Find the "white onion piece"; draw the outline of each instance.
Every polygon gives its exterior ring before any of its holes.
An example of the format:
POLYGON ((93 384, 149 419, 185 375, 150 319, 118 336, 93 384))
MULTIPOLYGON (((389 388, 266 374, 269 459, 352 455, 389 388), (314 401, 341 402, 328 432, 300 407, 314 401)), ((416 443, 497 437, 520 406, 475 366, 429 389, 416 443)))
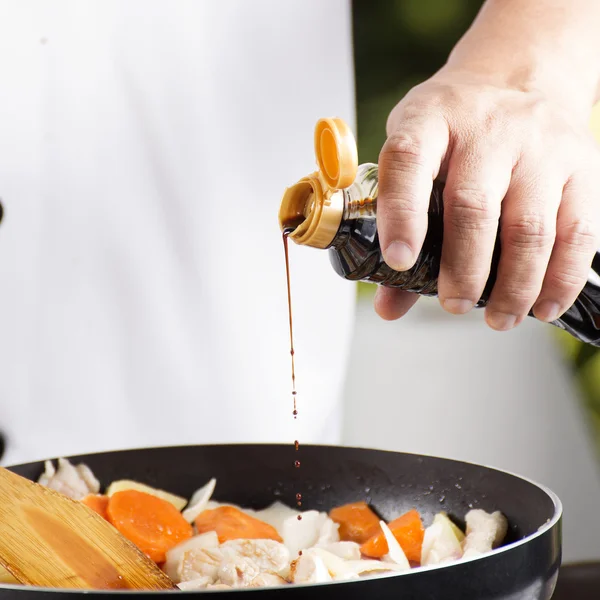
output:
POLYGON ((270 506, 261 510, 255 511, 252 515, 273 527, 281 534, 285 520, 291 517, 297 517, 301 512, 278 501, 277 501, 270 506))
POLYGON ((354 572, 359 575, 376 572, 401 572, 405 571, 405 568, 395 563, 386 562, 377 560, 366 560, 362 559, 357 561, 346 561, 347 567, 354 572))
POLYGON ((310 555, 321 559, 332 579, 337 580, 345 580, 357 578, 358 576, 352 569, 348 567, 346 561, 332 553, 320 548, 312 548, 306 551, 310 555))
POLYGON ((292 557, 297 556, 299 551, 310 548, 316 545, 320 537, 323 526, 328 519, 328 515, 317 511, 313 511, 302 512, 302 519, 300 520, 295 516, 288 517, 284 520, 280 534, 292 557))
POLYGON ((340 541, 339 530, 339 524, 335 522, 327 516, 322 525, 319 532, 319 536, 317 540, 317 545, 333 543, 340 541))
POLYGON ((183 511, 182 516, 191 524, 208 506, 211 497, 214 492, 216 484, 216 479, 213 478, 204 486, 195 492, 189 502, 188 507, 183 511))
POLYGON ((426 529, 422 546, 421 561, 421 565, 426 566, 439 565, 458 560, 462 557, 462 547, 452 523, 444 513, 441 513, 436 515, 431 526, 426 529))
POLYGON ((344 560, 360 560, 361 558, 360 545, 354 542, 348 541, 337 542, 322 544, 318 544, 317 547, 333 554, 344 560))
POLYGON ((387 557, 389 561, 396 564, 404 570, 410 570, 410 564, 402 548, 391 531, 386 523, 383 520, 379 522, 388 545, 388 552, 387 557))
POLYGON ((177 545, 166 553, 166 560, 163 568, 165 572, 176 584, 180 580, 179 571, 179 567, 185 553, 190 550, 210 548, 216 548, 220 545, 216 532, 212 531, 191 538, 177 545))

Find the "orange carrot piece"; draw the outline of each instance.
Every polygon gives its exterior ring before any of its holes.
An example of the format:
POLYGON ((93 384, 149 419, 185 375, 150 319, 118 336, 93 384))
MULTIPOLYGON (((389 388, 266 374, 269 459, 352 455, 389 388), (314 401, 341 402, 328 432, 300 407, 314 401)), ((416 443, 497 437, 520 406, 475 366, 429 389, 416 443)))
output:
POLYGON ((365 502, 357 502, 338 507, 331 510, 329 515, 332 520, 340 525, 339 530, 340 539, 343 541, 350 541, 362 544, 366 542, 378 533, 381 533, 380 519, 365 502))
MULTIPOLYGON (((413 509, 389 523, 388 526, 405 553, 408 560, 413 563, 420 563, 422 545, 425 531, 418 511, 413 509)), ((388 553, 388 544, 382 531, 373 537, 361 546, 361 551, 364 556, 371 558, 380 558, 388 553)))
POLYGON ((121 534, 133 543, 152 560, 158 563, 164 562, 166 558, 166 552, 178 544, 192 537, 193 533, 192 527, 171 503, 152 495, 134 490, 125 490, 114 494, 110 497, 107 508, 108 520, 121 534))
POLYGON ((108 520, 107 514, 107 510, 109 499, 107 496, 98 494, 90 494, 80 501, 102 517, 108 520))
POLYGON ((205 533, 211 531, 216 532, 220 543, 231 540, 240 539, 269 539, 282 542, 282 539, 275 528, 268 524, 245 513, 234 507, 228 506, 223 506, 215 509, 203 511, 195 521, 196 528, 199 534, 205 533))

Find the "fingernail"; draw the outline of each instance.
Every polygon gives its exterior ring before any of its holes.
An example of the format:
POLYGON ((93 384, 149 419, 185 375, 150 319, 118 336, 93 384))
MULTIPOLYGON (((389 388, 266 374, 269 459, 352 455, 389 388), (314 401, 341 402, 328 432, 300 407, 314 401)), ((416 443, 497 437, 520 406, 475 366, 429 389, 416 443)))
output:
POLYGON ((397 271, 404 271, 410 269, 414 264, 414 259, 412 250, 408 245, 402 242, 392 242, 387 248, 384 254, 384 258, 389 267, 397 271))
POLYGON ((444 309, 451 313, 459 315, 464 314, 471 310, 475 304, 472 301, 458 298, 449 298, 451 299, 446 299, 442 302, 444 309))
POLYGON ((490 326, 494 329, 500 331, 506 331, 511 329, 515 326, 516 322, 516 316, 499 312, 490 312, 487 316, 487 321, 490 326))
POLYGON ((543 300, 537 304, 534 308, 534 314, 539 320, 550 322, 558 319, 561 313, 560 305, 556 302, 548 300, 543 300))

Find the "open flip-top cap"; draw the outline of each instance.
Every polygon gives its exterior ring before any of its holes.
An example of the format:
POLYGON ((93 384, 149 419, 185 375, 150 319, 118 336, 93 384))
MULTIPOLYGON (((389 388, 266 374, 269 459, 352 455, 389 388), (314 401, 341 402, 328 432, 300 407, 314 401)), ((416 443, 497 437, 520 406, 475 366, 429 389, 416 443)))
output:
POLYGON ((354 181, 357 175, 358 161, 356 141, 350 128, 341 118, 325 118, 319 120, 316 125, 314 138, 315 152, 321 175, 329 187, 336 190, 349 187, 354 181))

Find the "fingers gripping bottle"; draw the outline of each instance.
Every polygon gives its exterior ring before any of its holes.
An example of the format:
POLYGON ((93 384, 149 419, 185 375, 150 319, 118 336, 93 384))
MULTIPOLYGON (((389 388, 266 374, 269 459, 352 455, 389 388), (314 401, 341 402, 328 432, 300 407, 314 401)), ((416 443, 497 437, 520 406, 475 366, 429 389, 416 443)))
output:
MULTIPOLYGON (((403 272, 394 271, 384 262, 379 242, 376 219, 378 187, 378 165, 367 163, 359 166, 355 139, 348 125, 342 119, 320 119, 316 125, 314 142, 318 170, 286 189, 281 202, 279 214, 280 226, 296 244, 328 250, 333 269, 341 276, 349 280, 370 282, 428 296, 436 296, 443 238, 443 182, 434 181, 428 213, 428 230, 421 251, 415 264, 410 270, 403 272)), ((553 324, 567 331, 581 341, 600 346, 600 254, 596 253, 587 283, 574 304, 553 324)), ((501 248, 498 234, 489 278, 477 306, 482 307, 487 304, 494 284, 501 248)))

